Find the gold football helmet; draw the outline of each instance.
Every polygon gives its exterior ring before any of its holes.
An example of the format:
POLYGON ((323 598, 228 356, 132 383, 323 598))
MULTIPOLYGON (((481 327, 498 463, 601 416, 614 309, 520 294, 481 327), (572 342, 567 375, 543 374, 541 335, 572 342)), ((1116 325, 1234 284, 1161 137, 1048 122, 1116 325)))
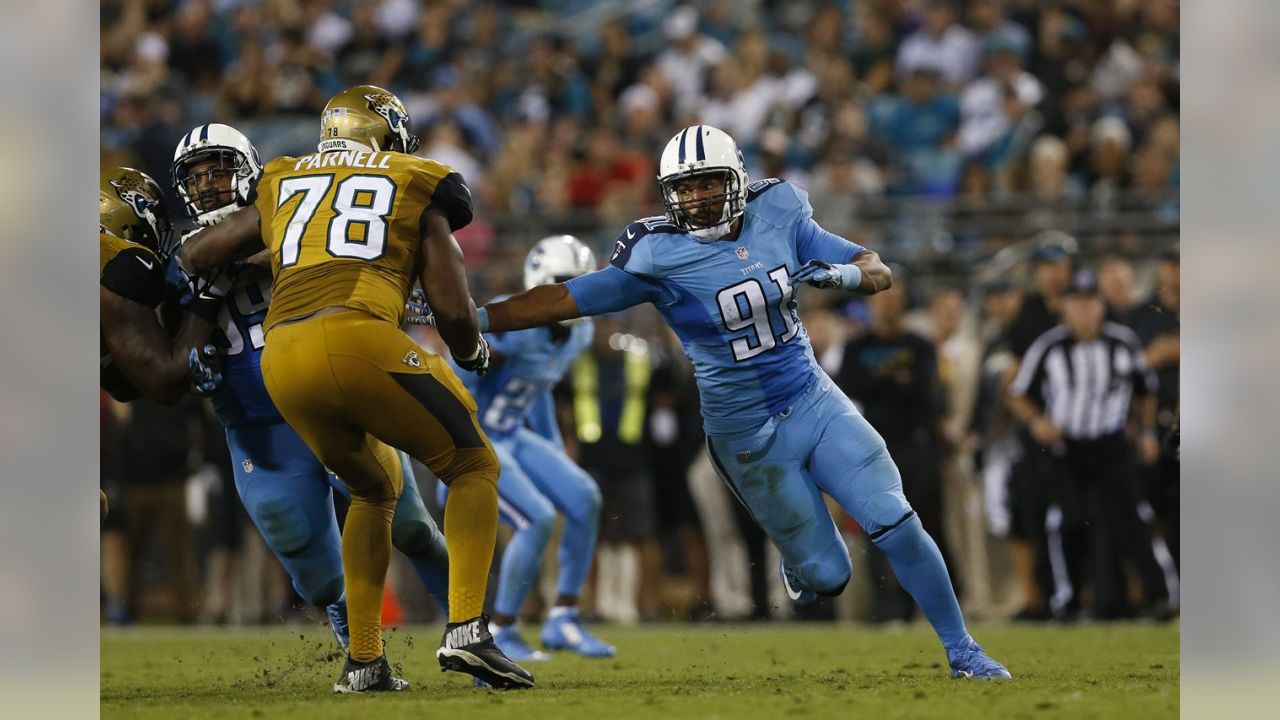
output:
POLYGON ((417 149, 420 140, 412 131, 409 116, 401 100, 389 91, 372 85, 360 85, 340 92, 327 103, 322 114, 322 137, 318 147, 319 151, 363 149, 371 151, 391 151, 411 153, 417 149))
POLYGON ((160 186, 146 173, 128 167, 113 167, 100 169, 100 232, 143 245, 160 255, 166 255, 172 248, 173 232, 160 186))

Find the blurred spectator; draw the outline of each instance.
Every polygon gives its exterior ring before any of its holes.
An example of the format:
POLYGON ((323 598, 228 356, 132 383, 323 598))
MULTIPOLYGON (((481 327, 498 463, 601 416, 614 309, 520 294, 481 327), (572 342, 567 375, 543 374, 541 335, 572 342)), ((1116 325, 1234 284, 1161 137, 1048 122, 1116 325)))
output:
POLYGON ((1096 121, 1091 129, 1090 181, 1089 190, 1093 207, 1102 210, 1113 210, 1119 204, 1121 190, 1129 186, 1129 155, 1132 142, 1132 134, 1124 121, 1117 117, 1107 116, 1096 121))
POLYGON ((187 479, 193 470, 191 459, 200 457, 202 400, 188 396, 170 409, 142 400, 119 408, 119 451, 116 477, 126 478, 125 499, 118 507, 126 511, 125 522, 130 558, 126 605, 131 615, 136 616, 147 610, 179 622, 194 620, 199 608, 196 584, 196 561, 188 509, 187 479), (157 570, 156 559, 163 570, 157 570))
POLYGON ((1026 27, 1010 20, 1006 16, 1006 6, 1009 0, 974 0, 969 4, 968 13, 969 24, 973 29, 979 43, 985 45, 993 41, 1006 45, 1021 59, 1025 61, 1029 57, 1032 47, 1031 35, 1026 27))
POLYGON ((1151 296, 1132 312, 1130 323, 1145 347, 1147 363, 1156 374, 1159 385, 1157 396, 1157 429, 1162 441, 1159 460, 1145 473, 1144 492, 1154 511, 1160 532, 1167 541, 1175 564, 1179 563, 1180 465, 1176 447, 1168 440, 1175 430, 1179 415, 1180 345, 1180 255, 1175 247, 1162 252, 1157 265, 1157 286, 1151 296))
POLYGON ((898 42, 890 18, 880 6, 874 3, 854 3, 854 23, 855 31, 851 56, 854 71, 869 93, 875 95, 889 92, 892 86, 895 58, 898 53, 898 42))
POLYGON ((599 483, 603 500, 597 568, 596 610, 602 617, 627 624, 657 618, 662 574, 662 555, 656 540, 657 524, 653 478, 648 472, 645 419, 651 376, 651 360, 645 340, 623 332, 619 318, 610 315, 597 318, 593 342, 589 351, 577 359, 566 384, 579 451, 578 463, 599 483))
POLYGON ((847 238, 852 236, 855 228, 857 208, 860 196, 881 194, 883 187, 879 169, 867 159, 855 156, 848 151, 837 151, 828 155, 826 162, 816 168, 817 174, 811 179, 808 189, 810 202, 814 209, 814 220, 827 231, 847 238))
POLYGON ((728 55, 725 47, 721 42, 700 33, 698 29, 698 12, 692 6, 684 5, 669 14, 664 23, 663 28, 667 43, 666 49, 657 57, 656 64, 672 88, 677 111, 683 113, 693 111, 703 92, 703 79, 709 69, 719 64, 728 55))
POLYGON ((617 133, 606 126, 593 131, 587 140, 582 160, 576 164, 569 180, 569 198, 572 206, 582 208, 597 208, 612 193, 622 193, 628 196, 625 204, 630 207, 638 205, 649 190, 654 173, 652 164, 642 152, 624 147, 619 141, 617 133))
POLYGON ((923 69, 938 73, 950 88, 957 90, 974 77, 978 71, 979 53, 978 42, 972 33, 957 23, 957 3, 952 0, 927 0, 920 29, 905 39, 898 51, 896 73, 902 77, 923 69))
POLYGON ((352 13, 351 34, 336 53, 337 66, 340 70, 341 85, 346 86, 361 84, 370 84, 383 87, 392 85, 405 56, 404 44, 392 41, 378 24, 379 3, 365 2, 354 4, 352 13))
POLYGON ((1098 266, 1098 278, 1100 294, 1106 306, 1106 320, 1130 325, 1131 314, 1138 302, 1134 285, 1133 267, 1127 260, 1116 256, 1109 256, 1102 259, 1098 266))
POLYGON ((937 360, 937 374, 943 405, 938 444, 943 513, 943 527, 948 534, 946 541, 957 564, 955 572, 961 580, 961 599, 970 611, 990 612, 993 603, 985 529, 982 519, 981 492, 974 475, 972 444, 968 436, 979 383, 980 346, 973 320, 967 316, 965 298, 958 289, 942 289, 935 293, 929 303, 929 333, 937 360))
POLYGON ((960 121, 959 108, 954 97, 941 91, 938 73, 931 68, 923 67, 912 71, 900 80, 901 95, 885 99, 873 105, 871 127, 876 135, 893 149, 897 165, 894 182, 898 192, 905 194, 950 194, 959 178, 959 158, 951 148, 960 121))
POLYGON ((982 156, 991 167, 1001 166, 1014 149, 1015 128, 1042 99, 1043 91, 1037 79, 1022 69, 1018 49, 1014 42, 1000 35, 986 39, 984 45, 986 73, 966 87, 959 99, 962 121, 957 141, 960 152, 967 157, 982 156))

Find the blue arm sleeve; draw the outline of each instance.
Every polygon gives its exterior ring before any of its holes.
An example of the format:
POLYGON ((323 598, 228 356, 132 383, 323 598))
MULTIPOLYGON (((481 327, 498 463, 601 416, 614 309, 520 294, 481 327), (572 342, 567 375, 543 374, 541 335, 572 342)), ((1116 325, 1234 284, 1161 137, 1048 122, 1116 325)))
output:
POLYGON ((612 266, 607 266, 600 270, 568 280, 564 284, 573 298, 582 316, 600 315, 619 311, 644 303, 662 304, 673 300, 657 281, 646 279, 612 266))
POLYGON ((825 230, 810 217, 800 222, 797 235, 797 254, 799 262, 803 264, 815 259, 834 264, 847 264, 858 254, 866 250, 862 246, 840 237, 825 230))
POLYGON ((536 398, 527 415, 527 421, 530 428, 537 434, 563 448, 563 440, 559 429, 555 411, 555 404, 552 394, 549 390, 544 392, 536 398))

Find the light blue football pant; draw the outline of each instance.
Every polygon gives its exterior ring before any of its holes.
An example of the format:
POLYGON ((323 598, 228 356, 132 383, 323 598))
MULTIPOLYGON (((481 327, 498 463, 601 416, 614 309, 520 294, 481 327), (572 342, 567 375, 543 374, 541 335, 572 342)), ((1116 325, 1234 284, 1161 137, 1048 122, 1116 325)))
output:
POLYGON ((824 595, 839 595, 851 577, 852 565, 847 548, 823 500, 822 493, 829 495, 861 526, 875 544, 886 553, 902 586, 911 594, 947 648, 965 641, 967 633, 947 570, 937 546, 923 528, 902 491, 901 478, 882 438, 824 373, 820 378, 791 408, 771 418, 757 430, 733 435, 708 437, 711 458, 722 478, 779 550, 786 566, 806 587, 824 595))
MULTIPOLYGON (((595 481, 566 455, 561 447, 527 428, 521 428, 507 438, 491 438, 501 466, 498 485, 500 518, 515 530, 503 553, 493 611, 501 615, 516 616, 537 578, 542 556, 554 531, 557 511, 564 515, 565 521, 557 556, 558 562, 557 594, 577 597, 586 581, 595 551, 601 506, 601 494, 595 481)), ((438 491, 441 506, 446 502, 447 490, 441 483, 438 491)))
MULTIPOLYGON (((345 599, 340 536, 330 490, 335 490, 349 498, 347 488, 321 464, 299 436, 285 423, 226 428, 237 491, 247 512, 267 544, 286 569, 298 594, 308 603, 323 608, 345 599)), ((423 585, 447 614, 448 558, 444 537, 427 511, 417 487, 407 454, 400 452, 404 487, 395 508, 392 530, 393 545, 409 558, 423 585)))

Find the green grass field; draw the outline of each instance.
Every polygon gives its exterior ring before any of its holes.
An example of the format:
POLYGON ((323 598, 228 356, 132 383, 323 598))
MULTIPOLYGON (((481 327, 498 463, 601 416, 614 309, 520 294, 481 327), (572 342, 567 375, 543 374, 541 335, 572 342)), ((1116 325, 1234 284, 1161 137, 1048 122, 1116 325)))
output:
POLYGON ((441 626, 404 627, 388 633, 389 656, 414 686, 410 692, 393 695, 335 696, 328 691, 341 666, 327 631, 320 627, 231 630, 104 629, 101 648, 101 706, 103 718, 257 718, 280 719, 503 718, 507 720, 626 718, 838 718, 1176 718, 1179 711, 1179 635, 1176 625, 1117 624, 1064 627, 981 626, 972 630, 988 650, 1008 665, 1016 679, 1010 683, 981 683, 949 680, 937 642, 926 626, 881 630, 842 625, 793 623, 766 625, 667 625, 632 628, 602 627, 598 633, 620 649, 616 660, 594 661, 560 654, 551 662, 529 665, 539 684, 533 691, 499 693, 472 689, 469 676, 440 673, 433 656, 441 626))

